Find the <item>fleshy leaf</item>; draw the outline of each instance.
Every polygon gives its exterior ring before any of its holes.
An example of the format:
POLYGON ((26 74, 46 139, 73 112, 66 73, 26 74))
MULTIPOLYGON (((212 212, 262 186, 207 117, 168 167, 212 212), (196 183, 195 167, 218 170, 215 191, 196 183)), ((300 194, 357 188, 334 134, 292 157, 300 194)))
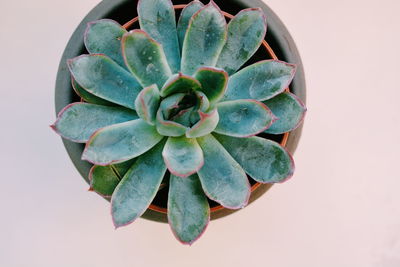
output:
POLYGON ((87 142, 92 134, 96 131, 107 126, 137 119, 138 117, 135 111, 121 107, 111 107, 79 102, 77 103, 73 103, 67 106, 59 113, 56 121, 52 127, 55 131, 63 137, 74 142, 83 143, 87 142))
POLYGON ((190 76, 185 75, 181 73, 179 73, 170 77, 162 88, 160 93, 162 97, 164 97, 177 93, 184 93, 201 89, 201 85, 200 84, 197 80, 190 76))
POLYGON ((177 73, 180 68, 180 52, 176 25, 175 12, 171 0, 139 0, 137 9, 139 17, 140 28, 151 36, 155 40, 162 45, 170 67, 173 73, 177 73))
POLYGON ((237 163, 217 140, 211 135, 207 135, 197 139, 203 151, 205 162, 202 168, 198 172, 199 177, 204 191, 209 198, 219 203, 226 208, 235 209, 243 208, 247 205, 250 194, 250 185, 245 173, 238 163, 237 163))
POLYGON ((109 101, 129 108, 134 109, 134 102, 138 94, 142 88, 136 80, 130 73, 106 56, 101 54, 92 54, 90 55, 82 55, 68 61, 68 66, 73 77, 85 90, 99 97, 109 101))
POLYGON ((288 87, 294 76, 295 72, 295 66, 281 61, 273 60, 267 60, 258 62, 243 69, 233 75, 229 79, 228 86, 223 101, 241 99, 255 99, 259 101, 263 101, 271 98, 283 92, 288 87))
POLYGON ((208 66, 212 67, 215 66, 221 51, 225 43, 227 35, 226 22, 224 17, 220 10, 212 0, 210 3, 202 8, 194 15, 190 21, 185 37, 182 50, 182 54, 181 69, 184 74, 191 75, 199 68, 204 66, 208 66))
POLYGON ((296 96, 294 94, 285 92, 285 93, 280 94, 275 97, 264 102, 271 110, 275 116, 279 119, 269 128, 264 132, 274 134, 280 134, 291 131, 295 129, 300 125, 303 120, 304 116, 306 112, 306 108, 303 102, 296 96))
POLYGON ((241 100, 237 100, 222 102, 217 104, 217 107, 220 119, 218 124, 214 131, 226 135, 238 137, 247 137, 255 135, 262 132, 269 127, 276 119, 270 110, 262 103, 256 100, 245 99, 241 100))
POLYGON ((84 41, 87 51, 92 54, 105 54, 122 67, 126 68, 121 52, 121 39, 123 35, 127 32, 119 23, 113 20, 109 19, 101 19, 93 22, 89 22, 86 29, 84 37, 84 41))
POLYGON ((157 83, 158 88, 161 88, 166 81, 172 74, 162 47, 160 44, 153 39, 145 32, 141 30, 133 30, 122 37, 122 51, 125 62, 129 69, 143 87, 146 87, 157 83))
POLYGON ((177 108, 179 103, 185 96, 185 94, 181 93, 178 93, 174 94, 165 98, 161 101, 160 108, 162 111, 162 113, 161 114, 165 117, 163 118, 168 118, 173 110, 173 109, 177 108))
POLYGON ((267 27, 266 22, 266 18, 261 8, 249 8, 241 11, 228 23, 228 35, 226 43, 221 53, 216 66, 225 69, 228 73, 230 75, 234 74, 258 49, 262 43, 262 41, 265 37, 267 27))
POLYGON ((199 1, 196 0, 191 2, 182 10, 177 26, 177 31, 180 48, 181 52, 182 50, 183 44, 185 36, 190 20, 194 14, 202 8, 205 6, 199 1))
POLYGON ((215 109, 207 113, 201 112, 203 111, 198 111, 198 112, 200 119, 198 122, 189 129, 188 129, 186 133, 186 137, 191 138, 201 137, 210 133, 214 130, 218 123, 219 119, 219 115, 217 109, 215 109))
POLYGON ((205 230, 210 220, 210 208, 206 197, 203 191, 197 175, 193 175, 184 179, 173 175, 171 175, 170 180, 168 202, 168 220, 172 230, 178 240, 185 244, 191 244, 197 240, 205 230))
POLYGON ((228 80, 228 74, 224 70, 210 67, 203 67, 199 69, 195 72, 195 77, 200 83, 202 88, 201 90, 208 98, 211 104, 218 102, 223 96, 225 92, 228 80))
POLYGON ((154 124, 156 117, 157 110, 159 106, 160 101, 160 97, 157 85, 154 84, 154 85, 144 88, 139 94, 135 101, 135 108, 140 118, 141 118, 149 123, 149 124, 154 125, 154 124))
POLYGON ((294 161, 288 152, 281 146, 277 143, 273 141, 259 137, 242 138, 238 138, 215 134, 215 136, 230 154, 253 179, 261 183, 272 183, 281 182, 291 177, 294 171, 294 161))
POLYGON ((160 108, 157 113, 156 126, 158 133, 165 136, 171 136, 176 137, 184 135, 188 128, 176 122, 168 120, 165 120, 161 108, 160 108))
POLYGON ((159 135, 154 126, 150 125, 142 119, 135 120, 113 125, 100 129, 92 135, 86 146, 82 156, 82 159, 97 165, 107 165, 122 162, 137 157, 150 149, 160 141, 163 137, 159 135))
POLYGON ((186 177, 196 172, 203 166, 204 162, 202 150, 196 140, 197 139, 190 139, 183 136, 181 137, 169 137, 162 154, 165 162, 170 172, 175 175, 181 177, 186 177))
POLYGON ((73 77, 71 77, 71 83, 73 88, 77 95, 83 99, 86 102, 94 104, 109 106, 116 106, 116 104, 103 99, 94 95, 87 91, 77 83, 73 77))
POLYGON ((165 141, 160 143, 144 154, 139 157, 134 164, 125 175, 113 193, 111 201, 111 208, 113 220, 115 227, 120 227, 128 224, 132 222, 143 214, 154 198, 157 192, 166 171, 166 167, 161 155, 165 141))

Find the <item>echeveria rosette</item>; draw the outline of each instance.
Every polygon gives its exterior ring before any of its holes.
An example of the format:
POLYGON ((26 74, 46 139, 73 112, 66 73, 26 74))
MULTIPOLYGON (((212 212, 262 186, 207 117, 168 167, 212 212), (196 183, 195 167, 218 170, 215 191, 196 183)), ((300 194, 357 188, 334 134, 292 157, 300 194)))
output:
POLYGON ((90 172, 91 190, 111 199, 112 215, 115 226, 119 227, 130 223, 142 215, 151 203, 160 187, 169 184, 168 219, 175 236, 184 244, 192 244, 204 231, 210 219, 210 209, 207 197, 230 209, 239 209, 247 205, 250 194, 250 184, 246 175, 261 183, 271 183, 282 182, 293 174, 294 164, 291 155, 276 142, 256 136, 261 133, 279 134, 291 131, 299 125, 305 113, 304 104, 293 94, 285 91, 294 76, 296 66, 276 60, 266 60, 241 68, 260 47, 266 32, 266 20, 261 8, 243 9, 227 24, 222 12, 214 2, 204 5, 198 1, 193 1, 183 9, 177 24, 172 3, 168 0, 139 0, 138 7, 140 29, 128 32, 115 21, 105 19, 89 23, 84 38, 85 46, 90 54, 77 57, 68 61, 74 89, 85 102, 73 103, 63 109, 52 127, 64 138, 86 144, 82 158, 94 164, 90 172), (163 182, 167 169, 171 175, 168 181, 163 182))

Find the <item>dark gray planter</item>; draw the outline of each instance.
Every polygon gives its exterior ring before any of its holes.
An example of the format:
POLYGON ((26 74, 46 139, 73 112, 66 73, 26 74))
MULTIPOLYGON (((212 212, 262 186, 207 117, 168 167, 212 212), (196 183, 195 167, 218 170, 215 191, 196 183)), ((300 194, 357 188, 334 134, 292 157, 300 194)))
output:
MULTIPOLYGON (((122 24, 137 16, 136 10, 137 0, 103 0, 83 19, 71 37, 65 49, 61 59, 56 80, 55 97, 55 108, 57 113, 69 103, 79 101, 71 86, 70 75, 66 65, 66 60, 72 58, 81 54, 86 53, 83 43, 83 34, 87 23, 91 21, 103 18, 108 18, 113 19, 122 24)), ((261 7, 264 11, 267 17, 268 28, 266 40, 275 52, 279 59, 297 65, 297 73, 290 87, 291 91, 298 96, 305 102, 306 98, 306 90, 304 72, 300 56, 293 40, 286 28, 280 20, 267 5, 260 0, 213 0, 219 5, 222 10, 234 15, 242 9, 253 7, 261 7)), ((88 174, 92 164, 81 160, 81 154, 83 150, 83 145, 71 142, 67 140, 63 139, 65 147, 72 161, 84 179, 88 182, 88 174)), ((287 145, 288 150, 293 154, 299 141, 302 129, 302 125, 294 131, 290 133, 287 145)), ((163 222, 167 221, 166 215, 148 209, 142 217, 151 220, 163 222)), ((261 185, 251 194, 250 203, 257 199, 269 189, 272 185, 261 185)), ((222 209, 211 213, 211 219, 223 217, 237 211, 235 210, 222 209)), ((173 0, 173 4, 187 4, 190 0, 173 0)))

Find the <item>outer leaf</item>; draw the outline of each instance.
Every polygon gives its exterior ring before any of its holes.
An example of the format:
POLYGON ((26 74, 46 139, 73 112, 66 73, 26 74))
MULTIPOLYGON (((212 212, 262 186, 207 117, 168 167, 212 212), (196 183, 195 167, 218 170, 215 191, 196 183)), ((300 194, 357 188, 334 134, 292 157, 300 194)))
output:
POLYGON ((197 80, 190 76, 185 75, 181 73, 179 73, 170 77, 164 85, 160 93, 162 97, 164 97, 177 93, 184 93, 201 89, 201 85, 200 84, 197 80))
POLYGON ((172 136, 176 137, 184 135, 188 128, 176 122, 167 120, 164 119, 161 108, 160 108, 157 113, 156 126, 158 133, 165 136, 172 136))
POLYGON ((184 179, 171 175, 170 180, 168 203, 168 221, 177 239, 185 244, 191 244, 197 240, 205 230, 210 219, 210 208, 206 197, 203 192, 199 181, 197 175, 193 175, 184 179))
POLYGON ((161 142, 149 151, 139 157, 134 164, 125 175, 113 193, 111 201, 111 210, 114 224, 116 228, 126 225, 132 222, 143 214, 154 198, 160 185, 166 171, 166 167, 162 158, 161 152, 165 142, 161 142))
POLYGON ((209 198, 219 203, 226 208, 235 209, 242 208, 247 205, 250 194, 250 186, 246 174, 240 166, 229 154, 219 142, 211 135, 207 135, 198 139, 198 142, 203 150, 205 162, 203 167, 198 172, 199 177, 204 191, 209 198))
POLYGON ((143 87, 146 87, 157 83, 158 88, 161 88, 165 82, 172 74, 162 47, 160 44, 153 39, 145 32, 141 30, 133 30, 122 37, 122 51, 125 62, 129 69, 143 87))
POLYGON ((91 54, 95 54, 100 53, 106 55, 121 66, 126 68, 121 52, 121 39, 123 35, 127 32, 119 23, 113 20, 109 19, 101 19, 93 22, 89 22, 86 29, 84 37, 84 41, 86 48, 91 54))
POLYGON ((272 111, 278 118, 278 119, 271 127, 266 130, 266 133, 279 134, 291 131, 295 129, 300 125, 304 118, 307 109, 302 101, 298 97, 291 93, 287 93, 285 92, 271 99, 264 102, 272 111))
POLYGON ((195 77, 200 83, 202 88, 202 92, 207 96, 211 104, 218 102, 223 96, 225 92, 227 86, 228 78, 228 74, 224 70, 215 68, 207 67, 203 67, 199 69, 195 72, 195 77))
POLYGON ((109 58, 104 55, 98 54, 92 54, 90 55, 82 55, 73 59, 68 60, 68 66, 73 77, 85 90, 99 97, 109 101, 129 108, 134 109, 134 101, 142 88, 131 74, 109 58))
POLYGON ((138 114, 141 118, 149 123, 149 124, 154 125, 154 124, 156 117, 157 110, 159 106, 160 101, 160 97, 158 89, 156 85, 152 85, 143 89, 139 94, 135 101, 135 108, 138 114))
POLYGON ((246 67, 230 77, 227 90, 223 99, 223 101, 241 99, 255 99, 261 101, 269 99, 283 92, 288 87, 294 76, 295 72, 295 66, 281 61, 273 60, 265 60, 246 67))
POLYGON ((217 104, 218 112, 220 115, 220 119, 218 124, 214 131, 221 134, 239 137, 247 137, 255 135, 262 132, 269 127, 276 119, 270 110, 262 103, 255 100, 236 100, 232 101, 222 102, 217 104))
POLYGON ((101 105, 110 106, 116 106, 116 104, 103 99, 92 94, 87 91, 82 87, 71 77, 71 80, 72 86, 77 95, 83 99, 85 101, 89 103, 101 105))
POLYGON ((294 171, 294 161, 288 152, 276 142, 266 139, 258 137, 242 138, 238 138, 219 135, 214 135, 218 140, 232 156, 253 179, 262 183, 270 183, 281 182, 291 177, 294 171))
POLYGON ((138 118, 137 114, 132 110, 120 107, 111 107, 79 102, 80 103, 73 103, 67 106, 62 110, 61 110, 55 123, 51 127, 59 134, 63 137, 74 142, 83 143, 87 142, 92 134, 96 131, 106 126, 123 122, 134 120, 138 118))
POLYGON ((218 7, 212 0, 208 5, 201 9, 194 15, 190 21, 188 29, 186 33, 183 45, 181 66, 183 74, 192 75, 199 67, 206 66, 215 66, 221 51, 225 43, 227 34, 226 23, 225 19, 218 7))
POLYGON ((202 8, 205 6, 200 2, 201 1, 195 0, 191 2, 182 10, 177 26, 177 30, 178 38, 180 46, 180 50, 182 51, 183 44, 186 32, 189 25, 190 20, 194 14, 202 8))
POLYGON ((125 161, 136 157, 147 151, 159 142, 162 138, 162 136, 158 134, 154 126, 150 125, 143 120, 140 119, 113 125, 101 129, 93 134, 87 143, 81 159, 86 160, 94 164, 102 166, 125 161))
POLYGON ((241 11, 228 23, 228 38, 216 65, 217 67, 225 69, 229 75, 233 74, 257 51, 265 37, 267 27, 265 15, 260 8, 249 8, 241 11))
POLYGON ((170 137, 167 142, 165 146, 162 154, 167 167, 171 173, 177 176, 182 177, 186 177, 195 173, 203 166, 204 162, 203 153, 199 145, 195 139, 191 139, 184 137, 170 137))
POLYGON ((140 0, 137 7, 139 18, 140 28, 149 34, 154 39, 161 44, 168 60, 169 65, 173 73, 180 71, 180 52, 178 39, 176 26, 175 13, 171 0, 140 0))
POLYGON ((194 125, 189 129, 188 129, 186 133, 186 137, 191 138, 201 137, 210 133, 214 130, 218 123, 219 119, 219 115, 217 109, 215 109, 207 113, 205 113, 201 111, 198 111, 199 117, 200 115, 200 120, 194 125))
POLYGON ((124 175, 133 164, 135 159, 121 163, 113 165, 103 166, 94 165, 91 169, 89 173, 90 187, 89 191, 94 191, 104 197, 111 197, 112 194, 124 175))

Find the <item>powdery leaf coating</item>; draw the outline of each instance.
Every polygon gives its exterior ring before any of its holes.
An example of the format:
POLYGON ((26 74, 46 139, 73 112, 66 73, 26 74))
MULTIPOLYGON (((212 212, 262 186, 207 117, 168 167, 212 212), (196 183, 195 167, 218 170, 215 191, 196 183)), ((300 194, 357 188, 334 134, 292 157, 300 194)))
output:
POLYGON ((169 137, 167 142, 163 150, 162 154, 167 167, 171 173, 177 176, 182 177, 186 177, 195 173, 203 166, 204 162, 203 153, 199 145, 195 139, 188 138, 184 137, 169 137))
POLYGON ((271 183, 282 182, 291 177, 294 171, 294 163, 292 158, 286 150, 276 142, 259 137, 241 138, 231 137, 222 135, 214 134, 215 138, 222 144, 229 153, 252 178, 258 182, 263 183, 271 183))
POLYGON ((223 96, 227 87, 228 78, 228 74, 224 70, 216 68, 208 67, 202 67, 197 70, 194 76, 200 83, 202 88, 201 90, 207 97, 211 105, 219 101, 223 96))
POLYGON ((115 227, 120 227, 128 224, 132 222, 143 214, 154 198, 157 192, 166 171, 166 167, 162 158, 161 153, 165 142, 161 142, 144 154, 139 157, 123 178, 113 193, 111 201, 111 211, 115 227))
POLYGON ((280 94, 275 97, 264 102, 271 110, 278 119, 272 126, 265 131, 267 133, 276 134, 280 134, 291 131, 295 129, 300 125, 304 118, 307 109, 302 101, 298 97, 291 93, 286 92, 281 94, 280 94))
POLYGON ((212 0, 210 3, 202 8, 191 18, 185 37, 183 45, 182 54, 181 69, 184 74, 191 75, 199 68, 205 66, 214 67, 226 40, 227 32, 225 19, 219 8, 212 0))
POLYGON ((226 43, 220 55, 216 66, 225 69, 229 75, 233 74, 257 51, 265 37, 267 27, 265 15, 260 8, 252 8, 248 9, 245 9, 239 12, 228 24, 228 35, 226 43))
POLYGON ((159 142, 164 137, 157 133, 155 127, 150 125, 141 119, 112 125, 99 130, 93 134, 88 142, 82 155, 82 159, 86 160, 94 164, 102 166, 122 162, 136 157, 146 152, 159 142))
POLYGON ((68 61, 68 67, 74 79, 87 91, 101 98, 109 101, 129 108, 134 109, 134 102, 138 94, 142 88, 136 80, 130 73, 106 56, 101 54, 92 54, 90 55, 82 55, 68 61))
POLYGON ((78 102, 80 103, 73 103, 67 106, 59 113, 56 121, 52 127, 55 131, 63 137, 74 142, 83 143, 87 142, 92 134, 96 131, 104 127, 118 123, 134 120, 138 118, 138 117, 135 111, 121 107, 112 107, 78 102))
POLYGON ((147 122, 152 125, 154 125, 155 120, 160 101, 160 97, 157 85, 154 84, 154 85, 144 88, 139 94, 135 101, 135 108, 140 118, 141 118, 147 122))
POLYGON ((168 120, 165 120, 164 117, 163 112, 161 108, 160 107, 157 113, 156 126, 158 133, 164 136, 172 136, 176 137, 184 135, 188 128, 176 122, 168 120))
POLYGON ((73 89, 78 96, 82 98, 85 102, 95 104, 107 106, 117 106, 117 104, 111 102, 98 97, 87 91, 76 82, 75 79, 71 78, 71 82, 73 89))
POLYGON ((203 166, 197 173, 200 179, 204 191, 209 198, 219 203, 223 206, 230 209, 237 209, 245 207, 247 205, 250 194, 250 184, 244 171, 240 166, 230 155, 218 141, 211 135, 207 135, 197 139, 203 151, 205 161, 203 166))
POLYGON ((197 240, 205 230, 210 220, 210 208, 206 197, 201 187, 198 176, 196 174, 183 179, 177 176, 171 175, 170 179, 168 203, 168 221, 177 239, 184 244, 191 244, 197 240))
POLYGON ((179 72, 181 58, 176 26, 175 13, 172 2, 169 0, 139 0, 137 9, 139 17, 140 28, 151 36, 155 40, 162 45, 162 46, 173 74, 179 72))
POLYGON ((169 66, 163 49, 161 45, 153 39, 145 32, 141 30, 133 30, 122 37, 122 52, 126 64, 133 75, 140 83, 144 87, 145 87, 155 84, 161 89, 163 85, 172 74, 171 70, 169 66))
POLYGON ((124 62, 121 51, 121 39, 123 35, 127 32, 119 23, 113 20, 109 19, 102 19, 97 21, 89 22, 85 31, 84 40, 85 46, 88 52, 92 54, 105 54, 122 67, 127 68, 124 62))
POLYGON ((177 73, 179 74, 175 74, 169 78, 162 88, 160 93, 162 97, 165 97, 173 94, 180 93, 185 93, 193 91, 196 91, 201 89, 201 84, 197 80, 190 76, 185 75, 181 73, 177 73))
POLYGON ((262 132, 269 127, 276 119, 270 110, 262 103, 255 100, 244 99, 240 100, 236 100, 223 102, 217 104, 218 113, 220 114, 220 119, 218 124, 214 131, 221 134, 239 137, 250 137, 262 132))
POLYGON ((187 5, 185 7, 182 11, 177 25, 177 31, 180 48, 181 52, 182 50, 183 44, 185 36, 190 20, 194 14, 202 8, 205 6, 199 1, 196 0, 191 2, 187 5))
POLYGON ((245 68, 236 73, 229 78, 228 87, 224 96, 223 101, 241 99, 254 99, 259 101, 263 101, 271 98, 283 92, 288 87, 294 76, 295 72, 295 66, 282 61, 272 60, 267 60, 263 61, 260 61, 245 68))

